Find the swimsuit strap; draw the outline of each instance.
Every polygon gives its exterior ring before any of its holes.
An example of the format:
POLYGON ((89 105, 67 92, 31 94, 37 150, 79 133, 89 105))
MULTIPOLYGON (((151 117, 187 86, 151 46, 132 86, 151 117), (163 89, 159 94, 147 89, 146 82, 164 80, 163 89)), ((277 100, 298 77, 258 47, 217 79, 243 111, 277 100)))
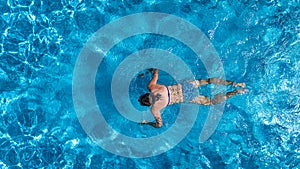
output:
POLYGON ((164 86, 167 88, 168 94, 168 104, 166 105, 169 105, 170 101, 170 94, 169 90, 167 86, 164 86))

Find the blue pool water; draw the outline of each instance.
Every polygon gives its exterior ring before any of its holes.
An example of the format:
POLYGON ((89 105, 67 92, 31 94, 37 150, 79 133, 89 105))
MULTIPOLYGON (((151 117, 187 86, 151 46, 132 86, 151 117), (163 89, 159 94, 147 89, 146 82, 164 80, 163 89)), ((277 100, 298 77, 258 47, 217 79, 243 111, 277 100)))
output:
MULTIPOLYGON (((1 35, 0 50, 0 168, 177 168, 300 168, 300 22, 300 4, 299 0, 249 1, 193 0, 176 2, 165 0, 127 0, 119 1, 77 0, 9 0, 0 2, 0 31, 1 35), (213 44, 223 64, 226 79, 247 83, 248 93, 231 98, 226 103, 222 118, 214 134, 205 143, 199 143, 198 138, 210 107, 200 106, 196 122, 187 136, 171 150, 157 156, 142 159, 117 156, 102 149, 89 138, 80 125, 75 112, 72 99, 72 76, 77 57, 87 41, 98 29, 117 18, 139 12, 160 12, 172 14, 189 21, 203 31, 213 44)), ((179 109, 177 105, 166 108, 162 116, 165 126, 161 129, 140 126, 120 116, 113 105, 110 93, 110 82, 114 71, 129 54, 147 48, 158 48, 168 50, 182 58, 191 69, 195 78, 208 78, 207 73, 202 63, 188 47, 175 39, 158 35, 144 34, 131 37, 116 45, 108 54, 99 68, 95 85, 98 103, 108 123, 117 131, 131 137, 154 136, 164 132, 174 123, 179 109)), ((130 84, 130 98, 133 105, 142 112, 149 110, 139 106, 135 98, 145 91, 150 75, 146 74, 144 78, 135 77, 130 84)), ((161 71, 159 83, 175 84, 174 80, 168 73, 161 71)), ((210 88, 203 88, 201 92, 208 92, 210 88)))

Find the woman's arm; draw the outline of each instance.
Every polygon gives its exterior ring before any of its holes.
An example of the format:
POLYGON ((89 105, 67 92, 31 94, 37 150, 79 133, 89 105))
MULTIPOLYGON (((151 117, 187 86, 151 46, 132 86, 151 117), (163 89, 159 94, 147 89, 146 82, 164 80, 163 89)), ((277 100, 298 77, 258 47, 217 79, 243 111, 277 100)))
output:
POLYGON ((158 69, 155 69, 153 73, 153 76, 151 80, 148 85, 148 88, 151 92, 151 88, 152 90, 156 85, 158 78, 158 69))
POLYGON ((163 124, 160 111, 162 109, 157 108, 153 106, 151 108, 151 112, 153 116, 154 117, 156 122, 155 123, 153 122, 148 122, 145 120, 141 123, 144 124, 150 125, 154 127, 158 128, 162 127, 163 124))

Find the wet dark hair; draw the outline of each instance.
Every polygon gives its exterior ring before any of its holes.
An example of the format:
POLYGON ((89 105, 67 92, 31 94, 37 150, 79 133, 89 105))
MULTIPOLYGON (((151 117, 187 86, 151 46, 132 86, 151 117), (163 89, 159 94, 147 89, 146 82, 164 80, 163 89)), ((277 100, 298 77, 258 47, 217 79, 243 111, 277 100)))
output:
POLYGON ((151 106, 150 99, 150 93, 146 93, 146 94, 140 96, 138 101, 139 101, 142 106, 151 106))

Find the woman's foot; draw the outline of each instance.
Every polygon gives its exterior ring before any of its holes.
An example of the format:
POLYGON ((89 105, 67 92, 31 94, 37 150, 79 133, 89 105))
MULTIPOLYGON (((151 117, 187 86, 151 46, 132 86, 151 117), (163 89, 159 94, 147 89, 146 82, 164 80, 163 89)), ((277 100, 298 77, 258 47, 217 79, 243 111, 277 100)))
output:
POLYGON ((243 88, 241 89, 236 89, 235 92, 239 94, 243 94, 247 93, 247 90, 243 88))
POLYGON ((246 84, 244 83, 237 83, 233 84, 234 87, 238 87, 245 88, 246 86, 246 84))

